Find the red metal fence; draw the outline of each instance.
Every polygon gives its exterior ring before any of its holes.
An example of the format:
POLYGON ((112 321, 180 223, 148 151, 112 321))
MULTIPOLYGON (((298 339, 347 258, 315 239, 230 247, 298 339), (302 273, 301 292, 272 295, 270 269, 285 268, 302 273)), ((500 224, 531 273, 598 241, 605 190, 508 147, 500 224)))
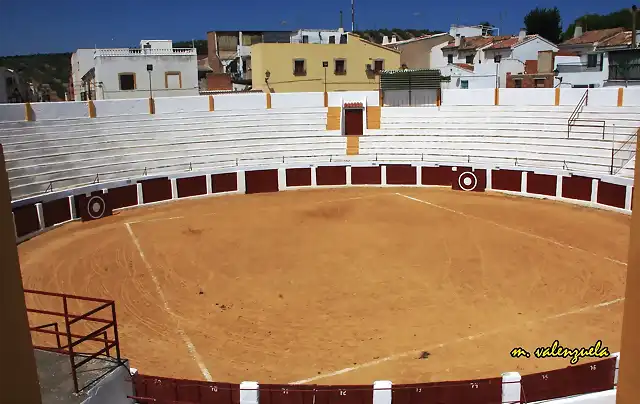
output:
POLYGON ((111 300, 25 289, 25 299, 29 316, 29 323, 35 348, 69 355, 72 376, 76 393, 89 386, 79 386, 77 374, 79 368, 96 358, 102 356, 114 358, 121 364, 116 316, 115 303, 111 300), (72 313, 70 306, 74 306, 82 312, 78 314, 72 313), (53 299, 45 304, 38 300, 53 299), (49 309, 58 305, 59 310, 49 309), (44 310, 41 306, 48 307, 44 310))

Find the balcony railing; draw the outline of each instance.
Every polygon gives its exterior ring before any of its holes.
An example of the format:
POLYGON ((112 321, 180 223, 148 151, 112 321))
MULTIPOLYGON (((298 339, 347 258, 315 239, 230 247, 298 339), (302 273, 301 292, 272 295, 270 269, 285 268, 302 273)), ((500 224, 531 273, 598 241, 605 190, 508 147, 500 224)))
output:
POLYGON ((617 65, 609 65, 609 73, 608 80, 640 80, 640 63, 635 64, 617 65))
POLYGON ((136 48, 132 49, 122 48, 114 48, 110 49, 96 49, 94 52, 94 57, 116 57, 139 56, 196 56, 197 54, 195 48, 141 48, 143 49, 136 48))
POLYGON ((602 71, 603 67, 601 63, 594 66, 590 66, 586 63, 568 63, 566 64, 558 64, 557 69, 559 73, 570 73, 589 72, 593 72, 602 71))

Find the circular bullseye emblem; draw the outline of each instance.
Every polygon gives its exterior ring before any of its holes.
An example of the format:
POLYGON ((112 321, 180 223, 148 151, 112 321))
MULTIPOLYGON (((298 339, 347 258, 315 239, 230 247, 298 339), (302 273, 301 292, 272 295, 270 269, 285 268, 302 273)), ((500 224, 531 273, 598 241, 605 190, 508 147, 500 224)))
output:
POLYGON ((106 204, 103 198, 99 196, 92 196, 87 203, 87 212, 89 216, 93 219, 97 219, 101 218, 105 214, 106 208, 106 204))
POLYGON ((476 187, 478 183, 478 182, 477 178, 474 173, 470 172, 463 172, 459 177, 459 188, 465 191, 473 191, 476 187))

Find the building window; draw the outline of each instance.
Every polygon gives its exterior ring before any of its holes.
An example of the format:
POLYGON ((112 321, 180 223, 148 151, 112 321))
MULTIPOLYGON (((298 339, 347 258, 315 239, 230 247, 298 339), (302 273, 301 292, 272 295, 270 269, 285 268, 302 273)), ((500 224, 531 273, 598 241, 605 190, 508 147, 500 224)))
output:
POLYGON ((346 60, 344 59, 335 59, 334 64, 335 62, 335 66, 334 73, 337 75, 342 75, 346 74, 346 60))
POLYGON ((378 73, 384 70, 384 60, 375 60, 374 63, 374 70, 377 74, 378 73))
POLYGON ((136 77, 135 73, 120 73, 119 76, 119 86, 120 90, 124 91, 131 90, 135 90, 136 88, 136 77))
POLYGON ((538 79, 534 79, 534 84, 536 88, 544 88, 545 86, 545 79, 544 79, 536 78, 538 79))
POLYGON ((588 67, 592 68, 597 66, 598 62, 598 55, 596 54, 588 54, 587 59, 587 67, 588 67))
POLYGON ((474 55, 469 55, 467 56, 466 56, 465 60, 467 64, 473 64, 474 60, 474 55))
POLYGON ((447 60, 448 64, 453 64, 453 54, 448 54, 447 56, 447 60))
POLYGON ((522 79, 514 79, 514 84, 515 88, 522 88, 522 79))
POLYGON ((173 72, 165 72, 165 88, 168 89, 178 89, 182 88, 182 85, 181 72, 171 71, 173 72))
POLYGON ((461 89, 468 89, 468 80, 462 80, 461 83, 461 89))
POLYGON ((329 36, 329 44, 335 44, 335 36, 331 35, 333 36, 329 36))
POLYGON ((302 38, 302 43, 309 43, 309 39, 308 35, 303 35, 302 38))
POLYGON ((340 37, 340 44, 347 44, 347 34, 342 34, 340 37))
POLYGON ((294 62, 294 70, 293 74, 297 76, 302 76, 306 75, 306 64, 304 59, 295 59, 294 62))

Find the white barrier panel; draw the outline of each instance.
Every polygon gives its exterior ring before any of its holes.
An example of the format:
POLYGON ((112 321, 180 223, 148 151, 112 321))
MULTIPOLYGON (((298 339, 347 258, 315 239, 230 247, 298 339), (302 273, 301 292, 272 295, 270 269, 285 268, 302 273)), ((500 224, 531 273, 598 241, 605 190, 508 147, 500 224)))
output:
POLYGON ((490 88, 488 89, 442 89, 442 105, 494 105, 495 101, 495 89, 490 88))
POLYGON ((145 98, 143 99, 131 99, 109 100, 98 100, 94 101, 97 117, 145 114, 149 114, 149 100, 145 98))
POLYGON ((623 106, 640 106, 640 88, 629 87, 624 89, 623 98, 623 106))
POLYGON ((366 102, 367 106, 379 106, 379 95, 378 91, 348 91, 342 92, 339 91, 335 92, 328 92, 328 106, 333 107, 338 107, 342 105, 341 102, 347 103, 348 102, 366 102))
POLYGON ((576 106, 584 94, 588 90, 583 88, 561 88, 560 93, 560 105, 567 105, 576 106))
POLYGON ((246 93, 244 94, 232 94, 214 95, 214 110, 232 110, 255 109, 266 109, 266 93, 246 93))
POLYGON ((527 105, 544 106, 555 106, 555 89, 551 88, 501 88, 499 96, 499 105, 512 105, 523 106, 527 105))
POLYGON ((274 109, 311 108, 324 107, 324 92, 310 92, 308 93, 271 93, 271 107, 274 109))
POLYGON ((613 107, 617 106, 618 92, 618 88, 595 88, 593 89, 589 89, 588 102, 588 106, 602 106, 613 107))
POLYGON ((25 104, 19 103, 21 104, 0 104, 0 122, 4 122, 23 121, 25 120, 25 104))
POLYGON ((209 96, 192 96, 190 97, 165 97, 155 98, 155 113, 158 114, 182 113, 197 112, 209 112, 209 96))
POLYGON ((38 103, 32 103, 31 105, 33 112, 33 121, 52 120, 70 119, 79 118, 89 118, 88 102, 40 102, 38 103))

